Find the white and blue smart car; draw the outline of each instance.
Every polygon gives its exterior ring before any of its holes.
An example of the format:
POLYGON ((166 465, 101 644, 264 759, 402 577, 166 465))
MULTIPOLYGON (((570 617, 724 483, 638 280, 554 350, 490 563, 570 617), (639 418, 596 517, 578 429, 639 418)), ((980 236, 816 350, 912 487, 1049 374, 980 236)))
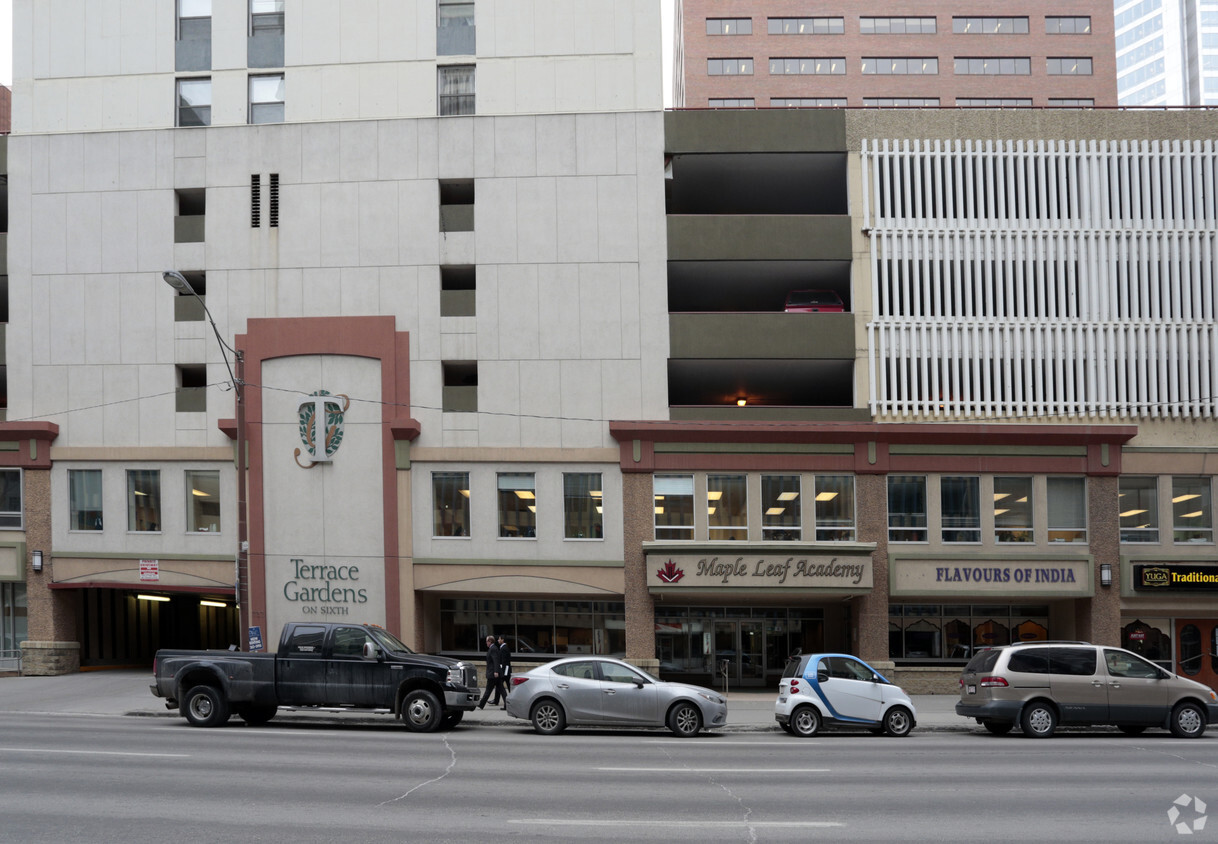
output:
POLYGON ((796 654, 788 660, 781 681, 775 707, 775 719, 786 732, 801 737, 810 737, 819 733, 824 726, 856 727, 896 737, 907 736, 916 724, 916 711, 908 695, 857 657, 844 654, 796 654))

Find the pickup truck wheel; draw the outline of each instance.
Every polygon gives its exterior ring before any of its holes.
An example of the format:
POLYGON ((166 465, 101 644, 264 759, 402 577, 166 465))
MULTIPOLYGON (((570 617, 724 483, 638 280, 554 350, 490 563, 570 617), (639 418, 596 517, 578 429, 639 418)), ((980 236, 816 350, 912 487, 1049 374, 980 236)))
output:
POLYGON ((209 685, 199 685, 190 689, 183 698, 181 704, 181 712, 192 726, 203 727, 216 727, 226 723, 230 714, 228 703, 218 689, 209 685))
POLYGON ((251 706, 241 707, 237 709, 237 714, 247 725, 254 726, 260 726, 270 721, 277 713, 277 706, 269 705, 262 706, 251 706))
POLYGON ((454 728, 456 726, 460 723, 463 717, 464 713, 463 711, 453 711, 445 714, 443 720, 442 726, 445 730, 454 728))
POLYGON ((415 732, 431 732, 438 729, 443 719, 443 711, 438 699, 433 693, 424 689, 416 689, 407 693, 403 701, 401 712, 402 721, 409 730, 415 732))

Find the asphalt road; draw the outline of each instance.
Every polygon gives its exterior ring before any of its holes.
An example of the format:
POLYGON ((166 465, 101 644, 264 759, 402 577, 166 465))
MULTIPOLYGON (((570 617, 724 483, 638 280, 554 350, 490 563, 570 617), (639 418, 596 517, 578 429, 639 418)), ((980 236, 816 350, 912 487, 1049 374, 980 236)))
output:
MULTIPOLYGON (((0 842, 160 842, 182 840, 217 842, 441 842, 511 838, 532 841, 989 841, 1181 841, 1167 814, 1179 796, 1199 797, 1218 814, 1218 739, 1176 740, 1163 733, 1130 738, 1110 731, 1040 740, 930 731, 901 739, 842 733, 802 741, 776 732, 706 735, 682 741, 660 731, 613 732, 573 729, 558 737, 537 737, 527 726, 461 727, 446 733, 412 735, 399 727, 288 722, 251 729, 234 720, 227 728, 197 730, 174 718, 0 714, 0 842)), ((1218 819, 1186 840, 1218 840, 1218 819)), ((1200 816, 1191 802, 1178 819, 1192 825, 1200 816)))

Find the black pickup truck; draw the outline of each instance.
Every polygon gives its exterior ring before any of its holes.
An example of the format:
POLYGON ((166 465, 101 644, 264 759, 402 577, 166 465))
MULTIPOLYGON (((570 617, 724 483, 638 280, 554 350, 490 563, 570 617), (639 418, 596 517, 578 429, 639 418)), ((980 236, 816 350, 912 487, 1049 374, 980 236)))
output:
POLYGON ((423 732, 455 726, 478 702, 476 667, 454 659, 415 653, 388 631, 373 625, 299 622, 284 625, 277 654, 213 650, 159 650, 154 657, 152 694, 165 699, 167 709, 176 708, 194 726, 211 727, 223 725, 234 712, 252 726, 270 721, 280 706, 383 710, 399 717, 410 731, 423 732))

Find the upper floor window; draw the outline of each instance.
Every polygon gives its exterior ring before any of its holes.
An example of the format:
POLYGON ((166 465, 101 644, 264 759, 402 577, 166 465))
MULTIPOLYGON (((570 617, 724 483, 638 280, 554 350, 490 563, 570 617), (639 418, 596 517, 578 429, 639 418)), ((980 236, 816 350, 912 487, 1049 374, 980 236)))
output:
POLYGON ((940 481, 941 493, 941 534, 943 543, 979 543, 981 539, 980 508, 980 486, 978 477, 942 477, 940 481))
POLYGON ((128 532, 161 532, 160 493, 160 470, 127 470, 128 532))
POLYGON ((185 479, 187 532, 219 532, 221 527, 219 471, 214 470, 185 470, 184 475, 185 479))
POLYGON ((475 65, 451 65, 437 67, 438 91, 438 112, 440 116, 469 115, 475 114, 475 65))
POLYGON ((933 57, 863 57, 862 62, 862 73, 868 75, 933 75, 938 74, 938 59, 933 57))
POLYGON ((1031 58, 1021 57, 955 57, 954 62, 954 70, 957 75, 1031 75, 1031 58))
POLYGON ((1119 499, 1120 541, 1128 543, 1159 543, 1157 477, 1123 476, 1119 482, 1119 499))
POLYGON ((955 104, 959 107, 980 108, 1003 107, 1031 107, 1033 103, 1032 98, 957 98, 955 104))
POLYGON ((778 18, 770 17, 768 21, 768 34, 773 35, 840 34, 844 34, 844 19, 840 17, 814 17, 778 18))
POLYGON ((254 68, 284 67, 284 0, 250 0, 249 13, 249 27, 247 49, 247 67, 254 68))
POLYGON ((69 531, 99 531, 103 529, 102 484, 102 471, 97 469, 68 470, 69 506, 69 531))
POLYGON ((437 55, 475 55, 476 48, 475 4, 469 0, 438 0, 437 13, 437 55))
POLYGON ((504 538, 536 538, 536 509, 535 478, 533 473, 500 473, 497 477, 499 513, 499 537, 504 538))
POLYGON ((1027 477, 994 477, 994 510, 996 541, 1000 543, 1033 541, 1033 504, 1032 479, 1027 477))
POLYGON ((470 485, 468 472, 432 472, 433 503, 433 537, 470 537, 470 485))
POLYGON ((752 35, 752 18, 707 18, 706 23, 706 35, 752 35))
POLYGON ((896 107, 900 108, 937 107, 941 104, 938 97, 864 97, 863 102, 864 107, 896 107))
POLYGON ((1085 543, 1087 539, 1087 516, 1086 483, 1083 477, 1051 477, 1047 479, 1048 542, 1070 542, 1085 543))
POLYGON ((926 480, 925 476, 892 475, 888 477, 888 529, 890 542, 924 542, 928 541, 927 517, 926 480))
POLYGON ((708 75, 753 75, 754 69, 753 58, 709 58, 707 61, 708 75))
POLYGON ((653 479, 653 487, 655 526, 655 540, 685 540, 694 538, 693 487, 693 475, 655 475, 653 479))
POLYGON ((746 475, 722 475, 712 474, 707 476, 707 499, 709 534, 710 540, 748 540, 748 516, 746 475))
POLYGON ((1092 59, 1088 57, 1050 57, 1046 59, 1047 75, 1092 75, 1092 59))
POLYGON ((284 0, 250 0, 250 11, 251 31, 255 33, 262 31, 282 31, 284 27, 284 0))
POLYGON ((249 77, 249 124, 273 123, 280 123, 284 121, 285 113, 285 83, 283 74, 278 75, 254 76, 249 77))
POLYGON ((1045 21, 1045 33, 1050 34, 1091 34, 1091 18, 1087 16, 1046 16, 1045 21))
POLYGON ((0 469, 0 528, 22 529, 23 525, 23 485, 22 470, 14 468, 0 469))
POLYGON ((983 35, 1004 34, 1027 34, 1029 30, 1029 19, 1025 17, 953 17, 953 32, 957 34, 979 34, 983 35))
POLYGON ((853 477, 848 475, 838 476, 823 476, 817 475, 815 481, 815 502, 816 542, 854 541, 856 537, 855 502, 853 477))
POLYGON ((861 34, 933 34, 937 32, 937 19, 933 17, 861 17, 859 21, 861 34))
POLYGON ((178 117, 177 125, 181 127, 208 126, 211 122, 211 78, 184 78, 177 81, 178 117))
POLYGON ((179 71, 211 70, 211 0, 177 0, 176 38, 175 51, 175 69, 179 71))
POLYGON ((603 539, 603 498, 602 477, 600 473, 563 473, 564 505, 564 536, 568 539, 603 539))
POLYGON ((1173 543, 1213 543, 1212 482, 1210 477, 1172 477, 1173 543))
POLYGON ((846 71, 846 61, 844 57, 836 58, 770 58, 769 63, 769 71, 771 75, 844 75, 846 71))
POLYGON ((771 98, 770 103, 771 107, 801 108, 806 107, 822 107, 845 108, 848 103, 847 98, 771 98))
POLYGON ((708 103, 708 108, 755 108, 755 98, 709 98, 708 103))
POLYGON ((1087 108, 1094 107, 1094 98, 1049 98, 1047 103, 1049 107, 1076 108, 1087 108))
POLYGON ((801 514, 800 475, 761 475, 762 540, 797 541, 801 539, 801 514))

